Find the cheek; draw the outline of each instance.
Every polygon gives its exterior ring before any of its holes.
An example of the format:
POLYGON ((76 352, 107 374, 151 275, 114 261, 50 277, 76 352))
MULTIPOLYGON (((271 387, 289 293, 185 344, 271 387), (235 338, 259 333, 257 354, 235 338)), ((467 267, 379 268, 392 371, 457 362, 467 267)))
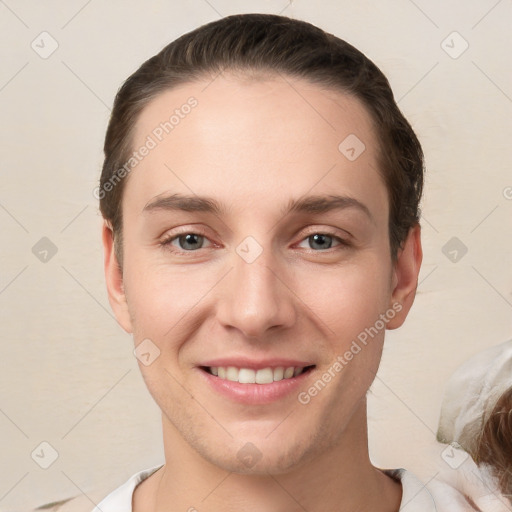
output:
POLYGON ((326 336, 328 358, 319 370, 318 381, 307 389, 303 389, 299 399, 300 403, 314 403, 317 409, 327 411, 331 418, 324 421, 344 422, 348 411, 352 410, 364 395, 371 384, 378 369, 383 346, 386 323, 395 316, 394 309, 388 316, 390 295, 390 274, 386 272, 375 257, 373 264, 348 266, 330 274, 319 274, 305 278, 302 292, 306 297, 305 302, 320 320, 317 325, 322 325, 326 336), (324 387, 329 390, 324 393, 324 387))
POLYGON ((329 336, 344 340, 355 337, 364 329, 373 325, 382 313, 388 308, 391 295, 390 278, 390 273, 383 269, 377 258, 368 259, 368 264, 357 264, 347 265, 342 268, 313 272, 303 272, 299 281, 295 283, 297 294, 316 315, 326 328, 329 336))
POLYGON ((214 284, 216 275, 206 267, 185 265, 160 265, 148 263, 142 259, 134 258, 130 261, 126 261, 126 292, 128 307, 133 318, 135 332, 145 337, 153 336, 156 340, 171 336, 174 329, 178 329, 187 321, 187 317, 196 307, 200 307, 201 300, 205 297, 214 284))

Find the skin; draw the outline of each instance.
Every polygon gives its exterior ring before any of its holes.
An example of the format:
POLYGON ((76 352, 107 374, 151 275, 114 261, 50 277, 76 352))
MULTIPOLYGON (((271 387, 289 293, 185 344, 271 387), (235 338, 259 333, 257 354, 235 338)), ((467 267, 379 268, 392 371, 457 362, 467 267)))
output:
POLYGON ((305 81, 282 76, 244 77, 225 74, 214 79, 188 84, 161 94, 148 104, 138 119, 132 146, 139 147, 156 126, 194 95, 199 105, 130 173, 123 196, 123 271, 119 271, 108 221, 103 228, 106 279, 110 303, 121 326, 134 337, 135 345, 148 338, 160 349, 160 356, 149 366, 138 363, 148 388, 161 410, 166 464, 136 488, 133 500, 134 511, 238 511, 398 511, 402 486, 370 463, 367 442, 366 394, 380 363, 385 328, 372 339, 306 406, 298 402, 296 393, 266 405, 241 405, 215 392, 199 378, 197 364, 220 356, 291 357, 316 364, 300 390, 308 390, 361 333, 397 302, 402 308, 385 326, 391 330, 402 325, 413 302, 422 256, 419 225, 412 228, 395 262, 391 257, 388 232, 389 203, 386 188, 378 169, 378 145, 372 119, 359 101, 339 91, 329 91, 305 81), (169 193, 209 196, 227 207, 221 214, 156 209, 144 212, 145 206, 169 193), (323 213, 281 213, 292 198, 336 194, 356 199, 368 209, 348 207, 323 213), (356 134, 367 148, 355 161, 349 161, 337 147, 350 134, 356 134), (249 264, 237 254, 236 247, 249 235, 262 247, 261 256, 249 264), (237 458, 237 452, 250 441, 262 456, 250 469, 237 458), (202 229, 205 238, 191 248, 175 237, 202 229), (332 235, 318 245, 310 238, 317 232, 332 235), (166 236, 173 244, 161 246, 166 236))

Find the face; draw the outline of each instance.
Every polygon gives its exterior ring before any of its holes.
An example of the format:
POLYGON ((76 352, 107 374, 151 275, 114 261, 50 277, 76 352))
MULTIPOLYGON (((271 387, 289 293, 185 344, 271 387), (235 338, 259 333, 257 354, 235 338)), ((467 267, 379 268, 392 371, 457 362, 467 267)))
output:
POLYGON ((156 143, 130 173, 123 196, 123 275, 116 270, 110 230, 104 227, 105 261, 110 301, 119 321, 146 353, 139 365, 149 390, 163 412, 164 433, 214 465, 236 472, 284 472, 339 446, 351 433, 365 428, 365 395, 379 365, 385 329, 401 325, 412 302, 421 256, 418 231, 414 229, 395 263, 391 260, 388 230, 389 207, 387 191, 378 169, 378 142, 371 118, 359 101, 341 92, 328 91, 298 79, 275 77, 257 81, 223 74, 212 82, 190 83, 159 95, 145 108, 137 122, 133 144, 134 150, 148 143, 148 135, 156 143), (172 128, 162 124, 175 112, 172 128))

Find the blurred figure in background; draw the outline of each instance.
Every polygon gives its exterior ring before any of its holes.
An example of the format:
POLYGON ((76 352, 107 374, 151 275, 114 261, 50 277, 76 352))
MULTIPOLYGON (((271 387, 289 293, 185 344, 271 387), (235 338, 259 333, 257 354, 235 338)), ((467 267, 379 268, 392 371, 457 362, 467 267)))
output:
POLYGON ((437 440, 452 445, 452 452, 445 452, 445 460, 452 459, 454 464, 445 464, 436 477, 428 487, 434 496, 440 512, 472 511, 491 512, 512 512, 512 339, 475 355, 457 369, 448 382, 442 407, 437 440), (457 467, 457 461, 464 461, 457 467))

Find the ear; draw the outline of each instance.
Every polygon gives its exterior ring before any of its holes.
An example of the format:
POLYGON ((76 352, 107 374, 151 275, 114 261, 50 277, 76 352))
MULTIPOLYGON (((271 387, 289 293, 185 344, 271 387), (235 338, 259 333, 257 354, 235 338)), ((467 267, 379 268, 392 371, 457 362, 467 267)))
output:
POLYGON ((129 333, 133 332, 129 311, 124 289, 123 276, 114 249, 114 240, 113 231, 108 221, 104 221, 102 229, 102 239, 104 251, 104 269, 109 302, 118 322, 125 331, 129 333))
POLYGON ((418 283, 418 277, 423 256, 421 242, 421 229, 418 223, 410 229, 402 248, 398 252, 392 275, 392 294, 390 307, 398 313, 387 324, 387 329, 395 329, 401 326, 404 322, 414 301, 415 296, 418 283))

